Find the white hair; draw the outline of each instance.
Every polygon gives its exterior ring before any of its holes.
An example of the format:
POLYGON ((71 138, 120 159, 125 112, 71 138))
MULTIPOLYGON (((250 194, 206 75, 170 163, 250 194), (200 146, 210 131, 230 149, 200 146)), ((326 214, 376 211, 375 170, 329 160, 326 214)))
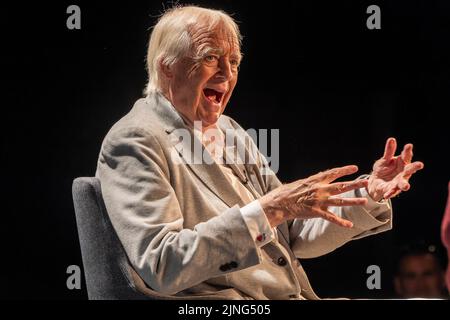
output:
POLYGON ((193 28, 206 27, 208 31, 213 30, 219 23, 223 23, 227 30, 231 31, 240 47, 242 37, 236 22, 228 14, 223 11, 203 8, 195 6, 177 6, 166 11, 159 19, 152 31, 149 42, 147 56, 147 67, 149 79, 145 92, 149 94, 153 91, 161 89, 159 76, 161 64, 167 66, 171 66, 181 58, 187 55, 192 48, 191 31, 193 28))

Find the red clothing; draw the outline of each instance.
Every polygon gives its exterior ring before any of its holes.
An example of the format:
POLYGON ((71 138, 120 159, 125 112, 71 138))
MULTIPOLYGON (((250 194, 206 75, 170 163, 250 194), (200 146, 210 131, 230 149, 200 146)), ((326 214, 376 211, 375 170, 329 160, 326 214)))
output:
POLYGON ((447 268, 446 279, 447 287, 450 291, 450 181, 449 183, 449 194, 447 202, 446 208, 443 219, 441 229, 441 235, 442 241, 444 245, 447 249, 447 253, 449 261, 449 264, 447 268))

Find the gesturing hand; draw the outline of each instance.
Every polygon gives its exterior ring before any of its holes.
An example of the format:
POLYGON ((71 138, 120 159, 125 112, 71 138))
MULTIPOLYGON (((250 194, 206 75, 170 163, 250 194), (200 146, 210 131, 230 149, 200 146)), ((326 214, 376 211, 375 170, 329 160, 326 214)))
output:
POLYGON ((364 179, 344 182, 332 183, 331 182, 341 177, 352 174, 358 171, 358 167, 354 165, 344 167, 337 168, 322 172, 305 179, 298 180, 292 183, 283 185, 265 195, 259 200, 264 211, 272 227, 280 224, 284 221, 296 218, 303 219, 318 218, 322 218, 344 227, 353 227, 352 222, 339 217, 328 211, 328 206, 361 206, 367 204, 367 199, 363 198, 340 198, 335 196, 351 190, 368 187, 368 180, 364 179))
POLYGON ((406 144, 400 156, 395 156, 397 145, 395 138, 389 138, 386 143, 384 154, 382 158, 376 161, 373 167, 373 171, 369 179, 368 192, 371 197, 376 201, 383 199, 388 199, 396 196, 403 191, 408 191, 410 188, 409 180, 413 174, 424 167, 423 163, 419 161, 411 163, 413 155, 413 144, 406 144))

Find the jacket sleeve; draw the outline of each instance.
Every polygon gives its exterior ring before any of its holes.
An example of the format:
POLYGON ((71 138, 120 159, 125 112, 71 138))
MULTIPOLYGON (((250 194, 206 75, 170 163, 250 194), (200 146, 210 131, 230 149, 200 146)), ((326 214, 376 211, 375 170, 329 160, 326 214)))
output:
POLYGON ((123 129, 118 132, 109 134, 102 145, 96 175, 100 180, 105 204, 113 225, 133 267, 150 288, 164 294, 174 294, 211 278, 259 264, 261 260, 260 253, 243 219, 240 209, 236 206, 207 221, 197 224, 193 230, 183 228, 183 214, 190 214, 181 212, 180 206, 170 182, 170 172, 163 150, 155 137, 140 129, 123 129))

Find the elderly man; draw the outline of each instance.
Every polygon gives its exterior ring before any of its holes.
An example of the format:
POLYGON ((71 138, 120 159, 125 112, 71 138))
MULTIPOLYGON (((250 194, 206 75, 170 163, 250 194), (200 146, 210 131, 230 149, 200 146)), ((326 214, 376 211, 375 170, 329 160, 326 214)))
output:
POLYGON ((241 57, 239 30, 232 18, 220 11, 190 6, 173 8, 163 15, 153 29, 148 50, 149 83, 146 97, 137 101, 130 113, 116 123, 107 135, 101 149, 96 176, 100 179, 107 211, 130 260, 137 286, 148 295, 171 298, 269 299, 317 299, 298 259, 316 257, 332 251, 349 241, 391 229, 391 207, 389 199, 410 188, 408 179, 424 165, 419 162, 412 163, 412 144, 406 145, 400 156, 395 156, 396 141, 392 138, 387 141, 384 155, 374 165, 372 174, 353 181, 333 183, 336 179, 357 172, 357 167, 353 165, 329 170, 283 186, 249 137, 233 119, 222 115, 236 85, 241 57), (191 137, 180 140, 180 132, 192 133, 191 137), (212 143, 215 151, 222 148, 223 153, 207 151, 212 143), (214 135, 204 135, 209 129, 219 133, 214 135), (196 142, 200 143, 200 153, 194 147, 196 142), (226 133, 227 147, 222 143, 226 133), (245 151, 236 155, 236 149, 245 151), (226 158, 234 161, 220 161, 226 158))

